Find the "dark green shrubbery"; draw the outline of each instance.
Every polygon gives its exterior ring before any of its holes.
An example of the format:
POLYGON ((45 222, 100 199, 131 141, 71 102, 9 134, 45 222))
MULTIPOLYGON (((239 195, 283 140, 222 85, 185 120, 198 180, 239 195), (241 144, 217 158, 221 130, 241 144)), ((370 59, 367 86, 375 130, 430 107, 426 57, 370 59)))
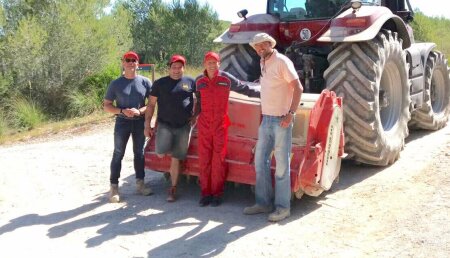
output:
POLYGON ((91 75, 86 78, 79 86, 79 88, 69 93, 68 98, 69 101, 68 116, 81 116, 89 114, 101 108, 104 96, 107 88, 110 82, 115 79, 120 75, 120 69, 118 65, 109 65, 106 69, 96 74, 91 75))

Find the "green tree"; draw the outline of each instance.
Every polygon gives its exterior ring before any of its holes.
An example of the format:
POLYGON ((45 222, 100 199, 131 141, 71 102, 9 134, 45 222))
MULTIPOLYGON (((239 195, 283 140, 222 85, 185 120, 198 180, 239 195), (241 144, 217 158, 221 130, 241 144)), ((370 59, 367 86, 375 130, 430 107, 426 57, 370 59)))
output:
POLYGON ((155 62, 160 64, 165 64, 169 56, 175 53, 183 54, 187 57, 189 64, 200 65, 202 61, 203 54, 209 50, 217 50, 218 46, 213 43, 213 39, 225 29, 218 19, 217 13, 207 4, 201 6, 197 0, 187 0, 182 3, 178 0, 174 0, 171 4, 166 4, 159 0, 148 1, 142 0, 132 0, 122 4, 130 11, 133 18, 131 26, 134 44, 133 48, 140 53, 145 62, 155 62))
POLYGON ((210 50, 214 50, 218 47, 213 42, 214 38, 221 34, 224 29, 218 18, 217 13, 211 9, 209 5, 201 6, 197 0, 186 0, 182 6, 179 0, 173 2, 172 11, 173 19, 180 19, 176 30, 170 30, 174 33, 173 38, 176 39, 175 43, 173 47, 174 51, 184 53, 187 57, 195 65, 199 65, 201 64, 204 53, 210 50))
POLYGON ((127 11, 120 7, 105 15, 103 9, 109 5, 109 0, 83 0, 79 1, 67 0, 15 0, 13 1, 2 1, 2 8, 5 19, 4 33, 0 35, 1 75, 5 78, 12 78, 11 84, 16 87, 2 87, 14 90, 10 95, 22 95, 33 101, 47 113, 57 118, 64 117, 67 112, 70 101, 69 94, 82 88, 86 78, 102 72, 107 65, 118 62, 120 55, 132 45, 132 41, 129 26, 130 18, 127 11))
POLYGON ((5 15, 4 14, 4 10, 2 5, 0 5, 0 32, 1 32, 0 34, 3 34, 4 29, 3 29, 6 23, 5 15))
POLYGON ((8 35, 6 39, 6 45, 8 46, 8 50, 5 54, 6 59, 10 60, 8 67, 14 72, 13 75, 14 83, 16 86, 16 90, 31 97, 33 89, 37 87, 42 82, 44 74, 42 69, 44 60, 42 54, 47 37, 47 33, 43 27, 38 23, 37 19, 30 17, 25 17, 20 21, 16 32, 8 35))
POLYGON ((430 17, 426 16, 418 10, 416 10, 412 27, 413 27, 415 40, 418 42, 433 42, 437 44, 437 49, 441 51, 445 54, 447 58, 450 56, 450 36, 449 32, 450 24, 450 20, 443 17, 430 17))

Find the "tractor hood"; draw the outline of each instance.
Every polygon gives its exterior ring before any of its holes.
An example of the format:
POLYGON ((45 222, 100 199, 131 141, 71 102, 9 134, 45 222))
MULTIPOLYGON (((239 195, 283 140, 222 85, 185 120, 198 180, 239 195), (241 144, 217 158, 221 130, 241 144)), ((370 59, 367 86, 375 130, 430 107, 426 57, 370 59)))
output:
POLYGON ((234 44, 246 44, 250 42, 254 35, 261 32, 265 32, 274 35, 278 35, 278 31, 279 19, 272 15, 266 14, 259 14, 248 17, 247 19, 235 24, 231 24, 229 29, 228 29, 221 35, 213 41, 217 43, 234 44))
POLYGON ((329 29, 317 40, 320 42, 354 42, 372 40, 380 31, 385 23, 389 21, 393 22, 399 35, 403 40, 403 47, 406 48, 411 45, 411 39, 407 30, 407 26, 401 18, 395 15, 386 7, 372 6, 362 6, 355 14, 351 8, 347 10, 332 20, 329 29))

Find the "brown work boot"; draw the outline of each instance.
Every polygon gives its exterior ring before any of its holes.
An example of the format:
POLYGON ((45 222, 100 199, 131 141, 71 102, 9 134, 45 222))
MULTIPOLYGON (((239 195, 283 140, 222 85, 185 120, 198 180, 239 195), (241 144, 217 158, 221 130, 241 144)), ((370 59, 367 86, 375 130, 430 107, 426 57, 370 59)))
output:
POLYGON ((111 184, 110 186, 109 201, 112 203, 116 203, 120 202, 120 197, 118 189, 118 184, 111 184))
POLYGON ((168 192, 168 196, 166 200, 169 202, 174 202, 176 199, 176 186, 173 186, 169 188, 168 192))
POLYGON ((269 214, 268 219, 269 221, 273 222, 277 222, 283 220, 288 217, 290 216, 290 209, 284 208, 277 208, 273 213, 269 214))
POLYGON ((137 179, 136 183, 137 191, 140 194, 144 196, 147 196, 153 194, 151 188, 145 186, 144 180, 142 179, 137 179))

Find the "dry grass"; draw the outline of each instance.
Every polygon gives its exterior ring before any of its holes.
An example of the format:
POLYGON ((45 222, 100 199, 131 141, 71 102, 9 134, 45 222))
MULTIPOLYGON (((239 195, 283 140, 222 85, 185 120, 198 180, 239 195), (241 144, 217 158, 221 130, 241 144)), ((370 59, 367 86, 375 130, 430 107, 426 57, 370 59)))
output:
POLYGON ((92 125, 106 122, 111 120, 111 115, 102 111, 98 111, 94 113, 84 117, 80 117, 61 121, 42 124, 35 128, 28 131, 19 132, 15 133, 11 133, 0 136, 0 145, 13 143, 17 142, 54 134, 71 129, 88 125, 92 125))
POLYGON ((194 79, 198 76, 203 73, 204 69, 203 67, 193 67, 187 66, 185 70, 185 75, 193 77, 194 79))
MULTIPOLYGON (((202 74, 204 69, 203 67, 197 67, 189 66, 190 65, 186 66, 184 73, 185 76, 189 76, 195 79, 198 75, 202 74)), ((168 69, 164 69, 166 70, 162 71, 163 72, 155 71, 155 80, 168 75, 168 69)), ((140 71, 139 74, 149 78, 150 79, 152 79, 152 75, 151 72, 144 71, 140 71)))
MULTIPOLYGON (((93 113, 87 116, 70 119, 56 122, 49 122, 38 125, 37 127, 27 131, 18 132, 12 133, 6 128, 3 129, 4 133, 0 135, 0 145, 8 144, 54 134, 60 132, 78 128, 77 131, 81 130, 85 130, 85 126, 88 125, 103 123, 111 120, 111 115, 104 112, 100 110, 93 113)), ((203 72, 203 67, 193 67, 187 66, 184 74, 191 77, 195 78, 203 72)), ((165 76, 169 73, 168 72, 164 73, 155 73, 155 79, 165 76)), ((151 77, 151 75, 147 73, 142 75, 151 77)))

